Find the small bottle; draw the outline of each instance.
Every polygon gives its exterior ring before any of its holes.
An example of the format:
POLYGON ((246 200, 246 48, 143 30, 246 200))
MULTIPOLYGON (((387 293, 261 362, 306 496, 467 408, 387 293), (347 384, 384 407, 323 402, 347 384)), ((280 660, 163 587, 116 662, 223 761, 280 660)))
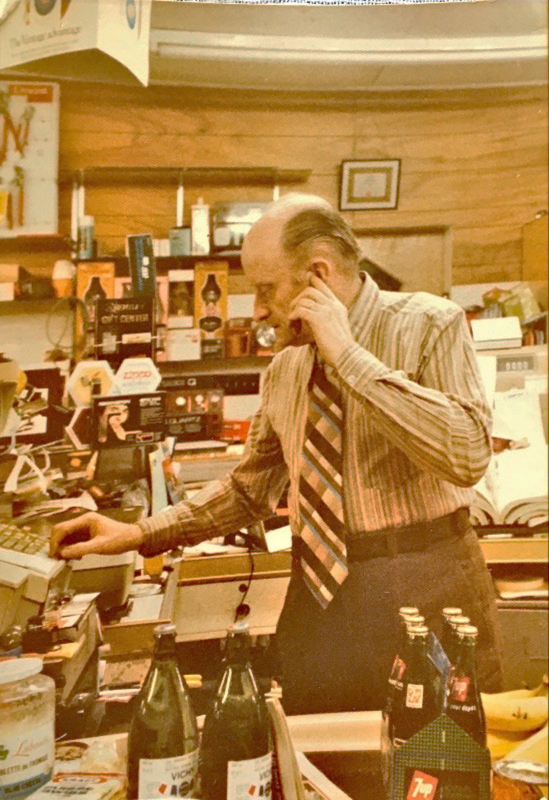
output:
POLYGON ((481 698, 476 679, 475 664, 475 653, 478 630, 475 626, 467 625, 459 625, 455 632, 456 644, 456 663, 449 679, 445 710, 447 715, 459 725, 482 747, 486 747, 487 737, 486 720, 481 698))
POLYGON ((399 610, 399 620, 398 647, 390 674, 387 701, 384 713, 385 718, 390 715, 394 693, 397 689, 400 683, 405 664, 403 660, 403 654, 406 644, 406 635, 408 624, 421 624, 425 621, 423 616, 419 615, 417 607, 401 607, 399 610))
POLYGON ((95 318, 96 307, 98 299, 105 299, 107 295, 105 290, 98 275, 94 275, 91 279, 90 283, 84 295, 83 300, 85 304, 89 322, 90 324, 94 324, 95 318))
POLYGON ((264 697, 259 693, 249 661, 250 651, 249 625, 244 622, 239 622, 229 628, 226 644, 225 669, 212 704, 205 717, 200 750, 201 797, 205 800, 234 800, 241 797, 251 797, 268 798, 271 792, 272 778, 272 747, 269 714, 264 697))
POLYGON ((402 680, 403 688, 395 695, 391 718, 390 738, 394 748, 400 747, 411 737, 438 716, 440 710, 439 703, 439 693, 435 668, 428 657, 429 637, 428 627, 422 625, 408 627, 404 658, 406 665, 402 680))
POLYGON ((452 627, 449 621, 451 617, 462 615, 462 609, 458 607, 444 607, 442 610, 442 615, 443 619, 442 628, 441 645, 446 653, 448 643, 451 639, 452 627))
POLYGON ((392 710, 395 705, 396 697, 403 689, 403 678, 406 667, 405 656, 404 654, 407 646, 407 631, 409 627, 417 625, 424 625, 425 621, 424 617, 417 612, 417 609, 409 608, 403 608, 399 610, 399 619, 401 628, 399 649, 394 661, 389 680, 386 705, 383 713, 383 717, 390 736, 392 725, 392 710))
POLYGON ((222 326, 223 322, 218 305, 222 292, 214 273, 209 273, 201 292, 201 296, 204 304, 204 314, 199 321, 199 326, 206 334, 210 336, 222 326))
POLYGON ((94 255, 94 217, 90 215, 83 215, 80 219, 78 225, 78 259, 91 259, 94 255))
POLYGON ((175 651, 176 626, 170 623, 157 626, 154 631, 155 643, 152 661, 137 700, 128 736, 128 798, 195 797, 198 762, 198 734, 195 714, 192 709, 187 685, 178 667, 175 651))
POLYGON ((199 197, 197 203, 191 206, 191 253, 194 255, 208 255, 210 252, 210 207, 204 201, 202 197, 199 197))
POLYGON ((456 641, 455 632, 458 626, 470 624, 470 618, 462 614, 453 616, 449 616, 447 620, 447 632, 445 637, 444 648, 449 661, 452 666, 456 664, 456 641))

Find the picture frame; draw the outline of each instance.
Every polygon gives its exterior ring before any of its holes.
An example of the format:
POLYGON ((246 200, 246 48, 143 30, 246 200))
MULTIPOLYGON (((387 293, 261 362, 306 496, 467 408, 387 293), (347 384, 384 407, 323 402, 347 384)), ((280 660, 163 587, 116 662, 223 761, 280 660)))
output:
POLYGON ((341 173, 339 203, 339 210, 358 210, 397 209, 398 201, 401 159, 374 160, 346 160, 341 163, 341 173))

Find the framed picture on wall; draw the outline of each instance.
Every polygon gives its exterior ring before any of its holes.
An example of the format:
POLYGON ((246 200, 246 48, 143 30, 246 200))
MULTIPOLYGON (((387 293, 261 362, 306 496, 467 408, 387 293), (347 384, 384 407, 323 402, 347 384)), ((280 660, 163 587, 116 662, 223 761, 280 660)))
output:
POLYGON ((398 195, 400 172, 400 159, 384 160, 343 161, 341 165, 341 174, 339 208, 344 210, 397 209, 398 195))

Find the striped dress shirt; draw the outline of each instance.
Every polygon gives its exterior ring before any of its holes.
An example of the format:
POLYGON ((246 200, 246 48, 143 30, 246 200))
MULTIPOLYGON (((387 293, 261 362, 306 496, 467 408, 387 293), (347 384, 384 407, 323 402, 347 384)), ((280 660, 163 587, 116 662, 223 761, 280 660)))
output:
MULTIPOLYGON (((473 486, 485 472, 491 456, 491 418, 464 312, 452 301, 425 293, 400 293, 381 291, 367 274, 362 274, 363 288, 350 309, 349 320, 354 340, 333 367, 341 388, 345 410, 343 453, 344 508, 347 537, 440 517, 472 502, 473 486)), ((292 531, 299 531, 298 484, 308 405, 308 386, 315 354, 310 346, 288 347, 275 356, 265 373, 261 407, 251 423, 241 463, 222 479, 213 481, 191 498, 138 523, 145 535, 140 551, 144 557, 239 530, 272 515, 289 480, 288 505, 292 531)))

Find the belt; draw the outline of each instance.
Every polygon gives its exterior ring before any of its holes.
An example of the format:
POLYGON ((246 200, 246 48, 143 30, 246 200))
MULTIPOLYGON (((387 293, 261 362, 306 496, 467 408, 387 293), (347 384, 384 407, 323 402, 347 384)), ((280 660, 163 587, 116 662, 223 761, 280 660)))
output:
POLYGON ((366 560, 383 557, 395 557, 401 553, 420 552, 437 542, 461 537, 471 530, 469 509, 464 507, 446 515, 433 520, 360 534, 347 537, 347 558, 349 562, 366 560))

